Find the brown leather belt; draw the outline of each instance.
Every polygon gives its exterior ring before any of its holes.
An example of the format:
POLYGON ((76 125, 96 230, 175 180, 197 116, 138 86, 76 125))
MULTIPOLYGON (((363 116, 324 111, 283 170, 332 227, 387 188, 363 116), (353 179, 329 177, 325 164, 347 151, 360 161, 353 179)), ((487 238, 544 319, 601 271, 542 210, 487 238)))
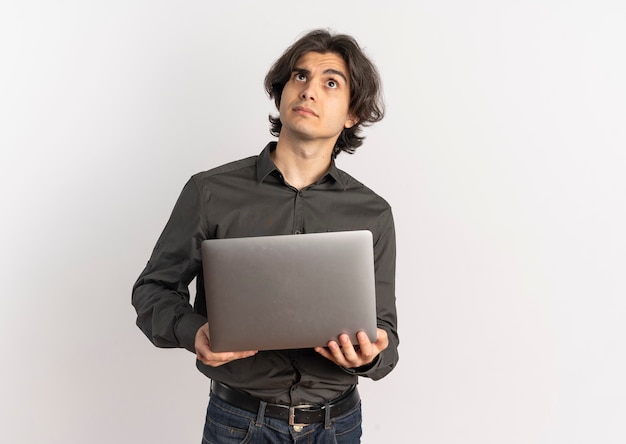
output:
MULTIPOLYGON (((324 422, 326 414, 326 406, 312 405, 302 405, 290 406, 278 404, 271 404, 267 403, 264 413, 266 417, 288 421, 289 425, 303 425, 324 422)), ((252 413, 258 413, 261 401, 241 391, 232 388, 220 382, 213 381, 211 388, 212 394, 227 403, 236 407, 252 413)), ((358 404, 360 399, 356 386, 352 386, 348 391, 328 404, 330 411, 330 418, 337 417, 350 410, 358 404)))

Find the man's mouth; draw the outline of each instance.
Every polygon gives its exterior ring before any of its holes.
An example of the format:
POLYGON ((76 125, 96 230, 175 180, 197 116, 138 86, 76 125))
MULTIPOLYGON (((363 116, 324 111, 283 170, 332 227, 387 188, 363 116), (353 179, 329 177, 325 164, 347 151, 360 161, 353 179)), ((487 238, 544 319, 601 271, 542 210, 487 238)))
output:
POLYGON ((303 106, 297 106, 293 108, 293 111, 300 114, 309 115, 317 117, 318 116, 314 111, 307 107, 303 106))

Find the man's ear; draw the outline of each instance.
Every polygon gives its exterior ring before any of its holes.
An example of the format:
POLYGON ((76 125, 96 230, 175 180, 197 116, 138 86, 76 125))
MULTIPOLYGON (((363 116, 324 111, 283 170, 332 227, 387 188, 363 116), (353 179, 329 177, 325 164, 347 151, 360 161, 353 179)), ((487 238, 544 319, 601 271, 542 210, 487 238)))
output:
POLYGON ((358 119, 355 115, 351 114, 349 114, 347 119, 344 125, 345 128, 351 128, 357 124, 358 124, 359 120, 358 119))

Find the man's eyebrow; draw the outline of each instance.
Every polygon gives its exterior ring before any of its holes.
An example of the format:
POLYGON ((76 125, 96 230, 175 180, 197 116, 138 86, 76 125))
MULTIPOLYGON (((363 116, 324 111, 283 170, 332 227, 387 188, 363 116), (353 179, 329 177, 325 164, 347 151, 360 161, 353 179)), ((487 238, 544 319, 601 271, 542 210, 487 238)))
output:
POLYGON ((309 75, 310 73, 310 71, 304 68, 293 67, 292 73, 304 74, 309 75))
POLYGON ((348 82, 346 75, 341 71, 335 69, 329 68, 324 71, 324 74, 334 74, 342 78, 347 84, 348 82))

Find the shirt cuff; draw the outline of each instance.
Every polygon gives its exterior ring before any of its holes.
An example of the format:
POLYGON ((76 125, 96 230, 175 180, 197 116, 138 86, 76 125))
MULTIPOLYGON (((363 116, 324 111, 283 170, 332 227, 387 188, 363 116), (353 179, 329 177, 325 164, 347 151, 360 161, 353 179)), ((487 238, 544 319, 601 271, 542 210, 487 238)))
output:
POLYGON ((176 334, 180 346, 188 350, 193 353, 195 353, 195 339, 198 329, 208 322, 205 316, 195 313, 190 313, 180 318, 176 328, 176 334))
POLYGON ((378 354, 372 362, 363 366, 354 368, 350 368, 342 367, 344 371, 350 374, 360 376, 367 376, 369 372, 376 368, 380 360, 380 356, 378 354))

